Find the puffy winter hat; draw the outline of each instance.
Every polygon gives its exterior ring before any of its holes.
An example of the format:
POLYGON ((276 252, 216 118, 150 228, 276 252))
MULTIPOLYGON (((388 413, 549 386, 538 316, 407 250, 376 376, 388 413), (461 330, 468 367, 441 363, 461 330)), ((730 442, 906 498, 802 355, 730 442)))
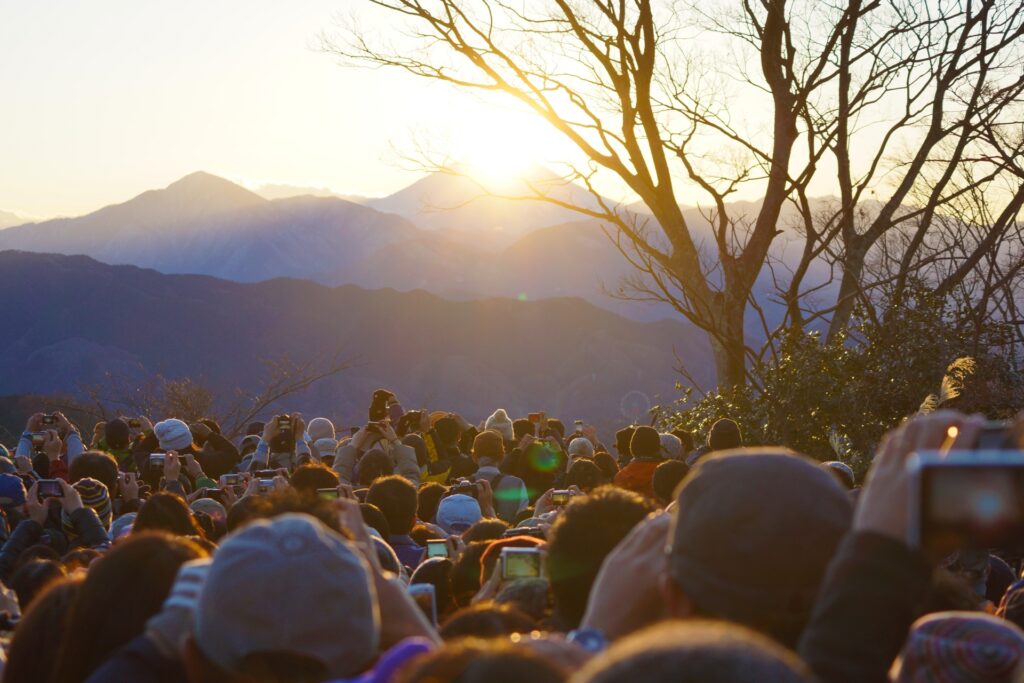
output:
POLYGON ((572 457, 592 457, 594 454, 594 445, 586 437, 576 437, 568 444, 568 455, 572 457))
POLYGON ((512 443, 513 439, 513 429, 512 422, 505 410, 498 408, 485 422, 485 430, 492 430, 498 432, 506 442, 512 443))
POLYGON ((481 508, 477 500, 470 496, 463 494, 456 494, 443 498, 440 502, 435 517, 437 523, 447 534, 461 534, 482 518, 481 508))
POLYGON ((723 450, 742 447, 742 438, 739 426, 736 422, 728 418, 723 418, 716 421, 712 426, 709 432, 708 441, 708 446, 713 450, 723 450))
POLYGON ((25 504, 26 500, 26 492, 22 479, 16 475, 12 474, 0 474, 0 507, 4 508, 13 507, 17 507, 25 504))
POLYGON ((246 657, 264 652, 284 652, 307 657, 325 665, 325 679, 349 678, 364 670, 378 655, 380 619, 376 595, 369 568, 357 549, 348 541, 306 514, 284 514, 272 519, 253 522, 226 538, 215 554, 195 614, 195 641, 206 656, 227 672, 239 672, 246 657))
POLYGON ((486 430, 481 432, 474 438, 472 451, 475 459, 479 461, 481 459, 488 459, 493 462, 500 462, 504 456, 504 444, 502 436, 496 431, 492 430, 486 430))
POLYGON ((123 420, 118 417, 107 422, 104 427, 104 440, 108 448, 115 449, 123 449, 128 447, 131 438, 128 424, 123 420))
POLYGON ((744 449, 704 457, 680 486, 672 518, 669 559, 672 577, 703 615, 746 624, 774 623, 781 632, 769 633, 785 644, 792 644, 804 626, 833 553, 851 523, 852 511, 848 497, 834 478, 809 459, 784 450, 744 449))
POLYGON ((335 427, 329 419, 321 417, 317 417, 310 421, 307 430, 310 440, 315 442, 322 439, 336 439, 336 434, 335 427))
POLYGON ((1018 674, 1024 661, 1024 632, 1014 624, 980 612, 941 612, 922 617, 912 627, 904 646, 897 683, 1009 683, 1019 681, 1018 674))
POLYGON ((682 442, 677 436, 667 433, 659 433, 662 456, 667 459, 680 459, 682 456, 682 442))
POLYGON ((632 435, 630 443, 630 451, 633 457, 638 458, 661 458, 661 442, 659 434, 653 427, 645 426, 641 426, 636 428, 632 435))
POLYGON ((193 437, 186 422, 176 419, 169 419, 157 423, 154 427, 154 434, 158 440, 160 448, 167 451, 173 450, 178 451, 186 449, 193 444, 193 437))
MULTIPOLYGON (((110 496, 106 486, 102 483, 95 479, 87 477, 79 480, 73 484, 73 488, 78 492, 82 500, 83 505, 95 511, 105 530, 110 530, 112 519, 112 509, 110 496)), ((75 528, 66 512, 62 511, 63 528, 66 534, 72 536, 76 534, 75 528)))

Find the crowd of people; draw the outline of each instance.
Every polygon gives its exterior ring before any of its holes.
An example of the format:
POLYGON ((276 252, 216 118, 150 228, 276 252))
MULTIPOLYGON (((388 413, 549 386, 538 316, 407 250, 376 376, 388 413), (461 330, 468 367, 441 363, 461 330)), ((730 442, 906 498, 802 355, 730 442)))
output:
POLYGON ((607 444, 582 420, 568 425, 539 412, 515 420, 501 408, 476 425, 453 413, 403 409, 394 393, 380 389, 371 397, 366 424, 340 433, 329 419, 284 413, 253 424, 233 440, 210 418, 189 423, 171 416, 123 416, 100 423, 86 436, 61 412, 33 414, 17 444, 0 449, 0 607, 4 683, 226 682, 235 683, 389 683, 848 682, 967 683, 1024 681, 1024 582, 1020 582, 1021 546, 984 547, 972 542, 941 550, 913 540, 908 459, 921 450, 970 447, 987 422, 947 410, 913 417, 892 429, 879 445, 864 483, 841 461, 821 463, 778 446, 745 443, 738 424, 724 416, 703 435, 626 425, 607 444))

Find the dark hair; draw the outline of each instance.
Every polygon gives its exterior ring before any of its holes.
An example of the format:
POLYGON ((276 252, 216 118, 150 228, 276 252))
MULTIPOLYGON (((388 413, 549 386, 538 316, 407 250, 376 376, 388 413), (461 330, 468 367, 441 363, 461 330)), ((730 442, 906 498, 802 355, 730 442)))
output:
POLYGON ((60 554, 54 548, 38 543, 24 550, 17 558, 14 564, 12 574, 25 565, 37 560, 52 561, 56 563, 60 562, 61 558, 60 554))
POLYGON ((440 628, 439 633, 443 639, 447 641, 462 637, 474 636, 484 638, 506 636, 516 633, 528 633, 538 627, 535 621, 516 607, 508 604, 503 605, 491 602, 483 602, 457 610, 440 628))
POLYGON ((595 454, 593 459, 595 464, 599 467, 605 479, 605 483, 611 483, 614 479, 619 470, 618 464, 612 455, 604 451, 600 451, 595 454))
POLYGON ((391 534, 390 528, 386 519, 382 512, 377 506, 367 503, 360 503, 360 508, 364 523, 369 527, 374 529, 380 534, 382 538, 387 539, 391 534))
POLYGON ((631 440, 636 428, 633 426, 628 426, 617 431, 615 435, 616 439, 616 449, 620 456, 627 458, 631 457, 631 440))
POLYGON ((367 495, 366 502, 377 506, 385 516, 392 535, 407 535, 414 525, 417 508, 417 488, 401 475, 391 475, 379 479, 373 483, 367 495))
POLYGON ((376 479, 389 476, 394 474, 394 464, 389 456, 381 450, 373 449, 364 454, 357 464, 358 479, 357 483, 362 486, 371 486, 376 479))
POLYGON ((667 505, 675 499, 674 493, 676 489, 689 472, 689 466, 684 462, 677 460, 666 460, 657 466, 652 476, 652 486, 655 496, 662 505, 667 505))
POLYGON ((454 564, 451 560, 445 557, 435 557, 427 559, 416 568, 410 580, 410 584, 429 584, 434 586, 435 591, 438 621, 442 622, 458 608, 454 598, 452 583, 452 576, 454 564))
POLYGON ((140 508, 132 527, 131 535, 143 533, 147 531, 161 531, 178 536, 205 536, 204 532, 201 527, 196 521, 190 509, 183 500, 176 495, 168 492, 158 492, 145 501, 140 508))
POLYGON ((447 645, 423 656, 404 670, 398 679, 399 683, 434 683, 440 681, 452 683, 519 683, 523 681, 534 683, 561 683, 567 679, 567 672, 552 661, 526 646, 496 640, 486 641, 473 638, 447 645))
POLYGON ((102 556, 100 552, 93 548, 77 548, 67 553, 60 559, 66 571, 70 572, 79 569, 87 569, 93 561, 102 556))
POLYGON ((513 437, 514 443, 518 444, 526 435, 531 435, 536 436, 536 430, 533 423, 529 419, 521 418, 513 421, 512 425, 513 429, 513 437))
POLYGON ((590 458, 579 458, 573 462, 570 466, 565 479, 566 487, 574 485, 584 492, 588 492, 607 482, 601 469, 590 458))
POLYGON ((29 607, 34 599, 50 584, 64 578, 66 574, 64 567, 58 562, 51 560, 41 560, 37 559, 26 563, 17 570, 10 579, 9 586, 17 596, 20 608, 24 611, 29 607))
POLYGON ((574 497, 557 518, 548 533, 547 570, 555 602, 556 616, 567 630, 578 626, 583 616, 591 588, 603 561, 634 527, 656 508, 653 504, 638 494, 622 489, 607 486, 596 489, 588 496, 574 497))
POLYGON ((695 446, 693 435, 690 431, 680 428, 672 430, 670 433, 680 439, 682 446, 682 453, 684 455, 693 450, 695 446))
POLYGON ((207 554, 189 540, 158 533, 134 535, 117 545, 90 569, 72 606, 65 636, 62 640, 59 652, 55 683, 78 683, 85 679, 118 649, 143 632, 146 621, 159 611, 172 586, 180 566, 188 561, 203 557, 207 554))
POLYGON ((724 450, 742 447, 742 437, 739 426, 736 422, 728 418, 721 418, 714 423, 709 430, 708 441, 708 446, 713 451, 724 450))
POLYGON ((435 538, 436 534, 428 527, 422 524, 416 524, 409 533, 409 535, 419 546, 424 547, 428 540, 435 538))
POLYGON ((810 683, 813 679, 808 669, 794 654, 768 638, 746 628, 724 622, 670 621, 645 629, 617 642, 603 654, 590 661, 572 680, 582 683, 616 683, 635 680, 647 683, 703 683, 710 681, 725 683, 810 683))
POLYGON ((83 453, 73 460, 70 465, 69 472, 70 483, 74 483, 84 478, 92 478, 105 485, 111 497, 116 494, 118 481, 118 465, 116 459, 106 452, 90 450, 83 453))
POLYGON ((468 543, 455 562, 452 573, 452 585, 456 602, 460 606, 468 606, 471 600, 481 587, 480 574, 480 560, 490 543, 481 541, 468 543))
POLYGON ((460 536, 466 544, 476 541, 488 541, 500 539, 503 535, 510 527, 507 523, 499 519, 493 518, 483 518, 472 525, 460 536))
POLYGON ((37 597, 18 623, 8 649, 7 660, 3 673, 3 680, 9 683, 45 683, 51 679, 58 661, 53 652, 55 643, 59 643, 65 636, 71 606, 81 586, 83 577, 70 577, 49 584, 37 597))
POLYGON ((229 531, 234 531, 257 519, 270 519, 286 513, 302 513, 313 517, 329 528, 350 539, 350 533, 341 526, 339 517, 331 502, 317 497, 305 496, 290 488, 281 491, 277 491, 265 496, 250 496, 243 498, 228 511, 227 526, 229 531))
POLYGON ((208 417, 204 417, 197 420, 197 422, 204 425, 210 429, 214 433, 219 435, 222 433, 220 425, 213 419, 208 417))
POLYGON ((339 484, 339 477, 334 471, 319 463, 306 463, 297 468, 290 477, 290 485, 301 494, 317 496, 317 489, 326 488, 337 488, 339 484))
POLYGON ((495 603, 513 605, 539 623, 544 621, 549 617, 552 604, 550 589, 548 581, 542 578, 522 578, 505 584, 494 598, 495 603))
POLYGON ((437 510, 440 502, 447 490, 446 486, 438 482, 425 482, 419 486, 418 493, 418 501, 417 516, 422 522, 433 523, 435 519, 437 510))

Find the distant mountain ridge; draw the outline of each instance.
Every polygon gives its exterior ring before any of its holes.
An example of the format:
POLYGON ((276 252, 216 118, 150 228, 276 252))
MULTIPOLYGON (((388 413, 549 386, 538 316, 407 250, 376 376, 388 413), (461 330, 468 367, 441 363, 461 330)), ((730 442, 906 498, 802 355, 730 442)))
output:
POLYGON ((571 419, 578 417, 620 423, 634 417, 623 414, 638 395, 652 403, 673 398, 675 353, 688 360, 702 382, 710 383, 710 356, 702 334, 677 322, 639 323, 592 306, 581 299, 447 301, 425 292, 368 291, 350 285, 333 289, 301 280, 277 279, 249 285, 202 276, 165 275, 129 266, 110 266, 85 257, 5 251, 0 252, 0 301, 8 333, 0 341, 0 394, 73 392, 81 385, 99 381, 105 371, 140 380, 158 371, 169 377, 191 376, 224 393, 237 387, 254 392, 266 360, 287 356, 295 360, 338 354, 357 361, 353 368, 292 402, 293 409, 318 410, 351 421, 365 420, 366 398, 378 387, 387 386, 399 393, 408 408, 431 407, 459 410, 475 421, 501 405, 516 415, 539 409, 571 419))

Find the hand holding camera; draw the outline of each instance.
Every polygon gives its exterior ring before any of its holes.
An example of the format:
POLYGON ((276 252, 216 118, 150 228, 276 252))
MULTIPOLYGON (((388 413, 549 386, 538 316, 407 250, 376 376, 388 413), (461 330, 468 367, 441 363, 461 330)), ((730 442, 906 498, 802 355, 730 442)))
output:
POLYGON ((165 481, 178 481, 181 471, 181 460, 179 454, 175 451, 167 451, 163 465, 163 477, 165 481))
POLYGON ((50 462, 54 462, 60 459, 63 448, 63 443, 56 430, 51 429, 46 432, 46 439, 43 445, 42 451, 50 462))
POLYGON ((83 505, 80 494, 73 486, 63 479, 57 479, 62 490, 63 495, 60 500, 64 510, 69 516, 78 510, 82 509, 83 505))
POLYGON ((49 505, 49 498, 43 496, 40 490, 40 482, 46 480, 37 480, 29 489, 26 496, 26 508, 29 518, 42 526, 47 520, 49 505))
POLYGON ((121 472, 118 476, 118 485, 122 498, 126 501, 139 499, 139 483, 137 474, 133 472, 121 472))

